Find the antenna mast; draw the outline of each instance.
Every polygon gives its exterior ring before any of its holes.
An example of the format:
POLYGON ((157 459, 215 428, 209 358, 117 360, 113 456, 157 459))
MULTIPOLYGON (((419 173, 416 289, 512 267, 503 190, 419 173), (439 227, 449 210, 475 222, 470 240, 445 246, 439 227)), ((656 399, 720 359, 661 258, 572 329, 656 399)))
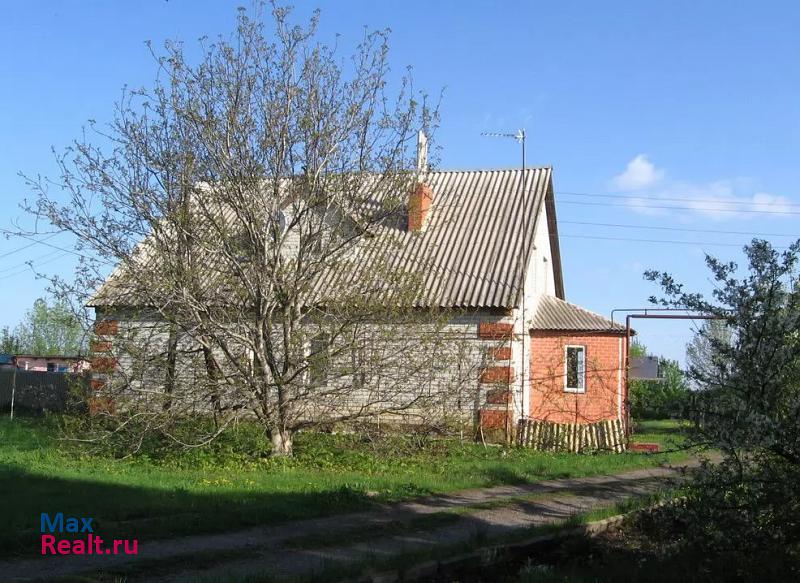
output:
MULTIPOLYGON (((487 137, 508 138, 515 139, 521 146, 521 160, 522 176, 521 187, 522 235, 522 250, 518 259, 518 269, 522 279, 521 286, 522 335, 521 340, 522 353, 520 394, 523 400, 522 409, 524 409, 525 393, 528 363, 527 364, 526 341, 527 334, 526 327, 526 285, 525 262, 528 255, 527 242, 528 225, 526 171, 526 133, 524 129, 520 129, 515 133, 481 132, 482 136, 487 137)), ((511 433, 509 428, 510 420, 510 399, 506 399, 506 441, 510 442, 511 433)), ((527 412, 522 410, 523 417, 527 412)))

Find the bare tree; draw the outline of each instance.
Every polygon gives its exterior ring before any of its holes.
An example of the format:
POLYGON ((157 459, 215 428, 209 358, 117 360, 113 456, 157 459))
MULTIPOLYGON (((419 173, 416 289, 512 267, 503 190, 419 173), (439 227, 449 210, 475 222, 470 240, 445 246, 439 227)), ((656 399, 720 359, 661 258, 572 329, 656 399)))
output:
POLYGON ((290 25, 288 9, 272 6, 274 30, 268 31, 260 14, 252 18, 242 9, 233 38, 201 43, 203 56, 194 64, 179 43, 168 43, 158 61, 159 75, 152 89, 126 90, 109 127, 91 126, 95 143, 85 136, 59 158, 61 173, 57 180, 28 179, 38 197, 31 210, 57 228, 74 234, 85 257, 78 271, 78 284, 61 285, 62 291, 92 290, 105 280, 109 263, 118 266, 91 301, 100 318, 122 322, 113 343, 109 383, 104 392, 117 406, 106 410, 115 432, 131 431, 134 447, 151 430, 190 446, 205 443, 247 415, 260 420, 276 454, 291 454, 294 430, 388 413, 427 419, 459 395, 468 374, 448 375, 448 362, 464 362, 461 343, 445 333, 449 315, 431 308, 421 295, 423 275, 434 267, 403 260, 406 200, 419 181, 413 165, 413 141, 419 128, 431 129, 437 117, 424 95, 418 100, 408 77, 389 83, 387 32, 367 32, 348 64, 315 38, 317 16, 305 27, 290 25), (188 440, 174 431, 175 421, 195 412, 214 418, 213 428, 188 440))

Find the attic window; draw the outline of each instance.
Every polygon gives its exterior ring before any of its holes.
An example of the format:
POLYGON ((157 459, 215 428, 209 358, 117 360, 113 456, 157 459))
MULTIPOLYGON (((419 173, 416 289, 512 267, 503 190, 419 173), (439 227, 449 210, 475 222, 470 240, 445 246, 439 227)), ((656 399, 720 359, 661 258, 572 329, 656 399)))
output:
POLYGON ((580 393, 585 393, 586 389, 585 384, 585 374, 586 362, 585 353, 586 351, 585 346, 565 346, 565 392, 580 393))

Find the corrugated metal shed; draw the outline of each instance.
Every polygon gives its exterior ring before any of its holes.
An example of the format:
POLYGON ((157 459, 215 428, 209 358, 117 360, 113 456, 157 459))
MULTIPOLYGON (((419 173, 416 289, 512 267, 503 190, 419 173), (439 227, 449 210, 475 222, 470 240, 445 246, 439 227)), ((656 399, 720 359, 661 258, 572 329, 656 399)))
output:
POLYGON ((624 333, 626 329, 623 325, 614 322, 602 316, 553 296, 543 296, 540 300, 530 328, 535 330, 578 331, 615 332, 624 333))

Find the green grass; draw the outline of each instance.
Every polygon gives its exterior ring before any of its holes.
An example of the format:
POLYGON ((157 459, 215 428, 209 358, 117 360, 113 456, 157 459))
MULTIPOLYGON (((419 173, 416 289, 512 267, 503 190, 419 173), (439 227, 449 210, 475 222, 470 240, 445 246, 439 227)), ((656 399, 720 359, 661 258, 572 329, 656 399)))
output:
POLYGON ((670 419, 662 420, 646 420, 640 421, 634 424, 635 431, 632 437, 632 442, 645 443, 660 443, 662 451, 678 450, 685 447, 686 441, 684 433, 684 429, 688 427, 690 422, 670 419))
MULTIPOLYGON (((222 531, 367 508, 377 502, 390 502, 417 496, 469 488, 620 472, 684 458, 682 452, 663 455, 614 454, 581 455, 544 453, 515 448, 487 447, 454 439, 415 439, 397 436, 371 442, 358 436, 305 433, 296 436, 294 459, 277 459, 263 456, 264 441, 253 427, 245 426, 208 448, 179 452, 150 449, 148 454, 120 461, 109 454, 89 454, 85 448, 58 440, 59 417, 0 419, 0 490, 3 494, 3 519, 0 528, 0 555, 35 555, 38 550, 40 512, 57 513, 94 518, 95 529, 102 537, 150 540, 193 533, 222 531)), ((648 426, 648 440, 670 436, 675 425, 648 426)))

